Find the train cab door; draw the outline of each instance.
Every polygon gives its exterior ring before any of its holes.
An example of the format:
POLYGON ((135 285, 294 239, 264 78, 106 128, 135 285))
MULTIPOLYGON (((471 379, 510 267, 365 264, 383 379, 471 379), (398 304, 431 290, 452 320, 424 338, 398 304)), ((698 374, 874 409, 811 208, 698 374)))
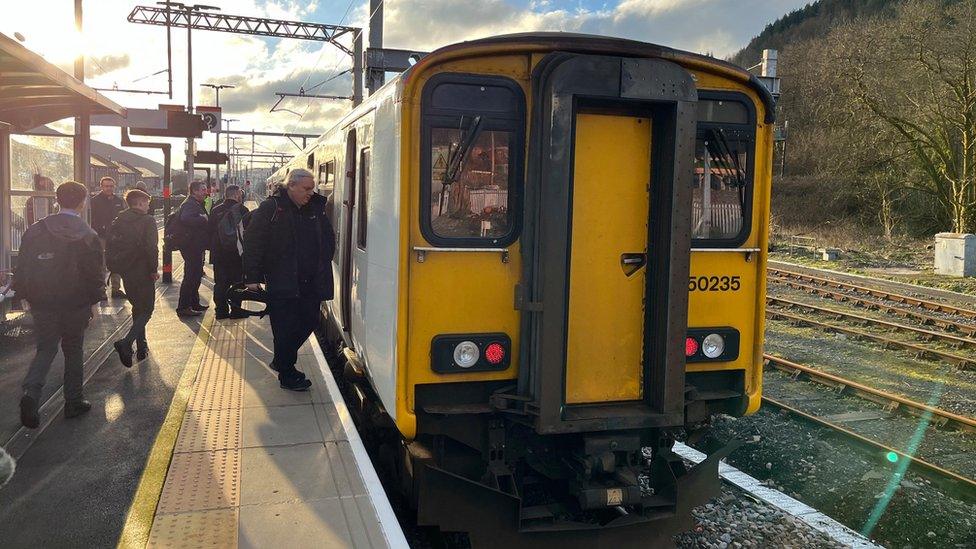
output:
POLYGON ((345 181, 342 199, 342 228, 340 234, 340 263, 339 268, 341 280, 339 301, 340 309, 341 327, 344 332, 349 332, 351 328, 352 288, 352 251, 355 240, 353 220, 357 195, 357 137, 356 130, 352 129, 347 133, 345 163, 345 181))
POLYGON ((575 432, 613 427, 623 429, 682 424, 684 403, 684 358, 682 345, 687 329, 687 287, 690 246, 691 178, 693 166, 697 92, 692 76, 679 65, 656 59, 627 59, 554 52, 534 68, 534 125, 525 206, 526 214, 522 238, 523 262, 523 358, 530 367, 520 373, 522 386, 529 388, 537 411, 536 430, 547 433, 575 432))
POLYGON ((576 117, 571 221, 565 402, 570 405, 640 400, 641 396, 648 223, 651 169, 651 121, 649 117, 579 112, 576 117))

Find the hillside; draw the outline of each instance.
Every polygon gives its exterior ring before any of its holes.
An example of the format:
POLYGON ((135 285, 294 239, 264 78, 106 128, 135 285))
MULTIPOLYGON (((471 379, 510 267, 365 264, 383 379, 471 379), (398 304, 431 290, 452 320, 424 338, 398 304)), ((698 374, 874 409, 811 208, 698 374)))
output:
POLYGON ((789 14, 770 24, 744 48, 731 57, 730 61, 743 66, 750 66, 760 59, 762 50, 771 48, 781 50, 789 44, 822 35, 838 25, 861 17, 890 16, 894 14, 894 8, 902 0, 819 0, 789 14))

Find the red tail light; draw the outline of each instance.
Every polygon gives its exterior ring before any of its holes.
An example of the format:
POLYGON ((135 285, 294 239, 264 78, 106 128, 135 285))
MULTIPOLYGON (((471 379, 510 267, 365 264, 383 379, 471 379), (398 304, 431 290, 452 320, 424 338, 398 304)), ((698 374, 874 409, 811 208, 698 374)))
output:
POLYGON ((491 364, 496 365, 501 363, 505 357, 505 349, 503 345, 494 341, 486 347, 484 353, 485 359, 491 364))
POLYGON ((698 352, 699 348, 699 344, 697 340, 692 337, 686 337, 686 344, 685 351, 686 357, 692 357, 698 352))

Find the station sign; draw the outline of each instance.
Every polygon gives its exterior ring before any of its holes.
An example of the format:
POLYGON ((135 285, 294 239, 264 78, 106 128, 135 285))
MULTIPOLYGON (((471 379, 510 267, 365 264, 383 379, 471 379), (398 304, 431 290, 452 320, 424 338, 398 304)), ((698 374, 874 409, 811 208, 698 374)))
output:
POLYGON ((194 155, 194 164, 224 164, 229 161, 229 157, 227 154, 214 151, 197 151, 194 155))
POLYGON ((221 124, 221 107, 198 106, 196 109, 196 113, 202 117, 208 131, 213 132, 219 132, 221 124))

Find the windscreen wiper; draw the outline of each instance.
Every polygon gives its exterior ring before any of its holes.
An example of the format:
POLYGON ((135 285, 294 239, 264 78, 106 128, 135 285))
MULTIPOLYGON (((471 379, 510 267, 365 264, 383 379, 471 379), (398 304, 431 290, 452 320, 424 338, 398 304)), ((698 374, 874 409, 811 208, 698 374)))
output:
POLYGON ((482 131, 482 116, 479 115, 474 117, 466 129, 461 141, 458 146, 451 154, 448 163, 443 182, 445 186, 454 183, 460 174, 465 160, 473 144, 482 131))

